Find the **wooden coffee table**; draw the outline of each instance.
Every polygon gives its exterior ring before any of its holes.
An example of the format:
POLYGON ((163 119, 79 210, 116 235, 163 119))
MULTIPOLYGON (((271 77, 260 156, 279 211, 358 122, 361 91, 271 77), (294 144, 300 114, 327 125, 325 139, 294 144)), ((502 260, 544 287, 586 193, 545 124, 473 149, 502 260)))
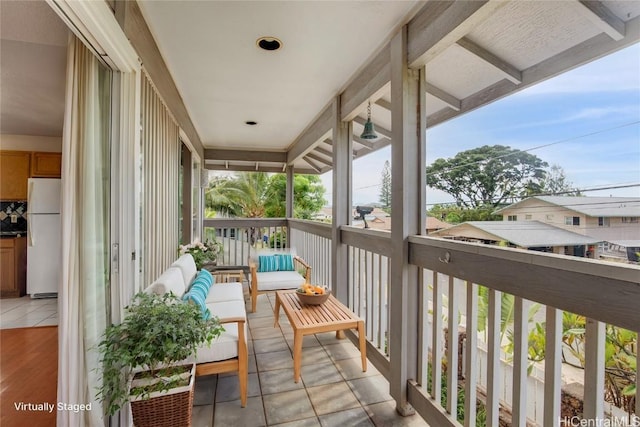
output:
POLYGON ((276 303, 274 311, 275 319, 274 327, 279 327, 279 312, 281 306, 289 320, 294 332, 294 350, 293 354, 294 364, 294 381, 298 383, 300 376, 303 337, 307 335, 325 332, 336 332, 336 338, 344 338, 342 331, 349 329, 358 329, 359 342, 363 372, 367 371, 366 344, 364 321, 358 317, 332 295, 328 299, 323 305, 302 305, 293 291, 276 291, 276 303))

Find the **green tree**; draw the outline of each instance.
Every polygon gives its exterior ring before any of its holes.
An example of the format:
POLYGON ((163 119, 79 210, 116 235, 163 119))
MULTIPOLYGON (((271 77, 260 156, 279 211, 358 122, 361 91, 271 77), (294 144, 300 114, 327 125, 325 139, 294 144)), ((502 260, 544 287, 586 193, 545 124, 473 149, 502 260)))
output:
MULTIPOLYGON (((256 218, 271 217, 284 217, 286 213, 285 199, 286 195, 286 176, 282 174, 269 175, 262 172, 254 172, 250 173, 241 173, 234 177, 218 178, 210 181, 206 194, 206 208, 211 211, 220 212, 232 217, 256 218)), ((325 201, 323 197, 325 190, 319 177, 315 175, 295 175, 294 180, 294 217, 308 219, 324 205, 325 201)))
POLYGON ((453 204, 447 205, 436 204, 428 212, 429 216, 435 217, 452 224, 457 224, 468 221, 495 221, 503 219, 501 215, 494 215, 493 212, 496 209, 492 206, 482 206, 475 208, 464 208, 453 204))
MULTIPOLYGON (((325 189, 318 175, 294 175, 294 217, 302 219, 311 219, 314 214, 320 211, 326 202, 324 198, 325 189)), ((283 174, 276 174, 270 177, 270 198, 266 203, 266 217, 286 217, 286 176, 283 174)))
POLYGON ((465 208, 496 207, 500 205, 540 191, 546 168, 548 164, 536 156, 529 153, 506 146, 495 145, 493 146, 484 146, 461 152, 448 159, 439 158, 426 169, 426 177, 427 185, 433 188, 441 190, 453 196, 457 205, 465 208))
POLYGON ((391 170, 388 159, 384 164, 382 172, 380 197, 379 200, 382 205, 382 209, 389 214, 391 210, 392 192, 391 170))
POLYGON ((574 187, 572 182, 568 181, 564 170, 560 165, 554 164, 545 171, 545 175, 541 183, 541 188, 540 190, 541 194, 560 194, 570 196, 577 196, 581 195, 579 190, 574 187))
POLYGON ((211 181, 205 195, 207 207, 217 212, 221 212, 233 217, 258 218, 265 217, 265 205, 270 196, 270 182, 269 177, 266 173, 260 172, 253 173, 242 173, 233 178, 222 178, 211 181))

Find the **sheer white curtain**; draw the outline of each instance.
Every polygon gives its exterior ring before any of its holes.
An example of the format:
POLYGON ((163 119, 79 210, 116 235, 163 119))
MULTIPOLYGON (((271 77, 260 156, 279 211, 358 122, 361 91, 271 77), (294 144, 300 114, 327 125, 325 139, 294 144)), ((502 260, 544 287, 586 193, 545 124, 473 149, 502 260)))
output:
POLYGON ((100 383, 96 347, 107 324, 107 300, 109 281, 109 231, 110 169, 109 148, 111 72, 77 39, 71 35, 68 52, 65 118, 63 134, 62 209, 63 260, 61 281, 58 294, 59 324, 58 401, 70 404, 92 404, 92 411, 57 411, 57 426, 99 426, 105 424, 102 408, 95 399, 96 389, 100 383))
POLYGON ((143 273, 142 278, 142 287, 148 287, 176 258, 179 241, 179 190, 179 172, 181 149, 178 126, 145 72, 142 77, 141 94, 141 111, 142 135, 141 139, 142 165, 142 209, 141 240, 143 273))

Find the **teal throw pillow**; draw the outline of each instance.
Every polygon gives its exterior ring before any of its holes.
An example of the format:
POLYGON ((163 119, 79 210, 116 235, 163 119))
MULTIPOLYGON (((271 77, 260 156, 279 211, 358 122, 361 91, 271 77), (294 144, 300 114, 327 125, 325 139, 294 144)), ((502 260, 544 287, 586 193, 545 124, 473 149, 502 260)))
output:
POLYGON ((278 260, 278 267, 279 271, 295 271, 293 256, 289 254, 278 254, 276 256, 278 260))
POLYGON ((196 279, 197 278, 201 278, 207 282, 210 287, 215 281, 212 275, 208 270, 203 269, 198 272, 196 279))
POLYGON ((206 306, 205 300, 207 295, 203 296, 201 292, 197 291, 194 292, 190 290, 190 291, 184 294, 183 299, 186 303, 193 303, 199 306, 201 311, 202 317, 204 320, 208 320, 211 316, 210 310, 206 306))
POLYGON ((258 272, 271 272, 278 271, 278 258, 273 255, 260 255, 258 258, 259 267, 258 265, 258 272))

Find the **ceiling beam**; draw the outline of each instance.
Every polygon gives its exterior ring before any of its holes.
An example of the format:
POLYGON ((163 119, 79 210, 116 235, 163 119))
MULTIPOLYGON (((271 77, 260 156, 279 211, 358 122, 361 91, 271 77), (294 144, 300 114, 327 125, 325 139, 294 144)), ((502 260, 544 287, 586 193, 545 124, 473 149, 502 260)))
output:
POLYGON ((379 98, 381 99, 376 100, 375 104, 389 111, 391 111, 391 102, 387 101, 383 98, 379 98))
POLYGON ((319 146, 318 146, 313 150, 316 152, 324 155, 330 158, 332 158, 332 152, 323 148, 319 146))
POLYGON ((581 0, 574 2, 576 11, 605 33, 614 40, 618 41, 623 39, 625 35, 625 22, 612 13, 610 9, 600 1, 589 1, 581 0))
POLYGON ((386 44, 376 56, 364 66, 358 74, 348 85, 342 93, 340 97, 340 110, 342 115, 341 120, 346 121, 352 120, 360 111, 363 105, 370 99, 376 99, 382 96, 385 90, 385 86, 390 80, 390 63, 389 44, 386 44))
MULTIPOLYGON (((255 172, 256 170, 254 165, 234 165, 230 164, 228 168, 223 164, 205 164, 204 168, 208 170, 226 171, 249 172, 255 172)), ((274 166, 259 166, 259 172, 283 173, 282 167, 274 166)), ((316 170, 304 168, 295 168, 294 172, 301 174, 315 174, 319 173, 316 170)))
POLYGON ((353 135, 353 140, 358 143, 370 149, 373 149, 375 146, 374 142, 369 140, 364 139, 356 135, 353 135))
POLYGON ((429 83, 425 83, 425 88, 427 93, 435 97, 443 102, 452 109, 456 111, 460 111, 461 107, 461 100, 448 93, 441 89, 429 83))
POLYGON ((243 161, 260 162, 285 163, 287 160, 287 152, 244 150, 214 149, 204 149, 204 157, 205 161, 208 160, 243 161))
POLYGON ((506 78, 515 84, 520 84, 522 81, 522 74, 517 68, 503 60, 484 48, 465 37, 464 37, 457 41, 457 44, 466 50, 482 60, 486 63, 491 66, 499 72, 506 78))
MULTIPOLYGON (((392 135, 391 131, 382 127, 381 126, 375 125, 375 131, 378 133, 390 138, 392 137, 392 135)), ((365 125, 366 121, 366 120, 359 116, 357 116, 352 120, 355 122, 363 126, 365 125)))
POLYGON ((317 161, 327 166, 332 167, 333 165, 332 161, 331 160, 327 160, 316 154, 312 152, 310 153, 308 153, 307 156, 308 157, 313 160, 317 161))
POLYGON ((503 80, 462 100, 460 112, 445 108, 427 117, 427 126, 431 127, 448 120, 460 114, 467 112, 545 80, 606 55, 634 44, 640 41, 640 16, 625 22, 626 31, 624 39, 617 41, 613 40, 606 34, 600 34, 522 71, 522 82, 519 86, 507 80, 503 80))
POLYGON ((460 39, 467 35, 473 28, 495 13, 498 9, 509 3, 505 1, 487 0, 479 0, 477 1, 439 1, 427 2, 423 8, 408 24, 408 63, 411 68, 418 68, 426 64, 460 39))
POLYGON ((296 139, 287 150, 287 164, 292 164, 298 159, 302 157, 311 150, 316 142, 333 129, 333 100, 324 109, 296 139))
POLYGON ((308 155, 307 155, 303 157, 303 158, 317 174, 321 173, 321 167, 311 160, 308 155))

